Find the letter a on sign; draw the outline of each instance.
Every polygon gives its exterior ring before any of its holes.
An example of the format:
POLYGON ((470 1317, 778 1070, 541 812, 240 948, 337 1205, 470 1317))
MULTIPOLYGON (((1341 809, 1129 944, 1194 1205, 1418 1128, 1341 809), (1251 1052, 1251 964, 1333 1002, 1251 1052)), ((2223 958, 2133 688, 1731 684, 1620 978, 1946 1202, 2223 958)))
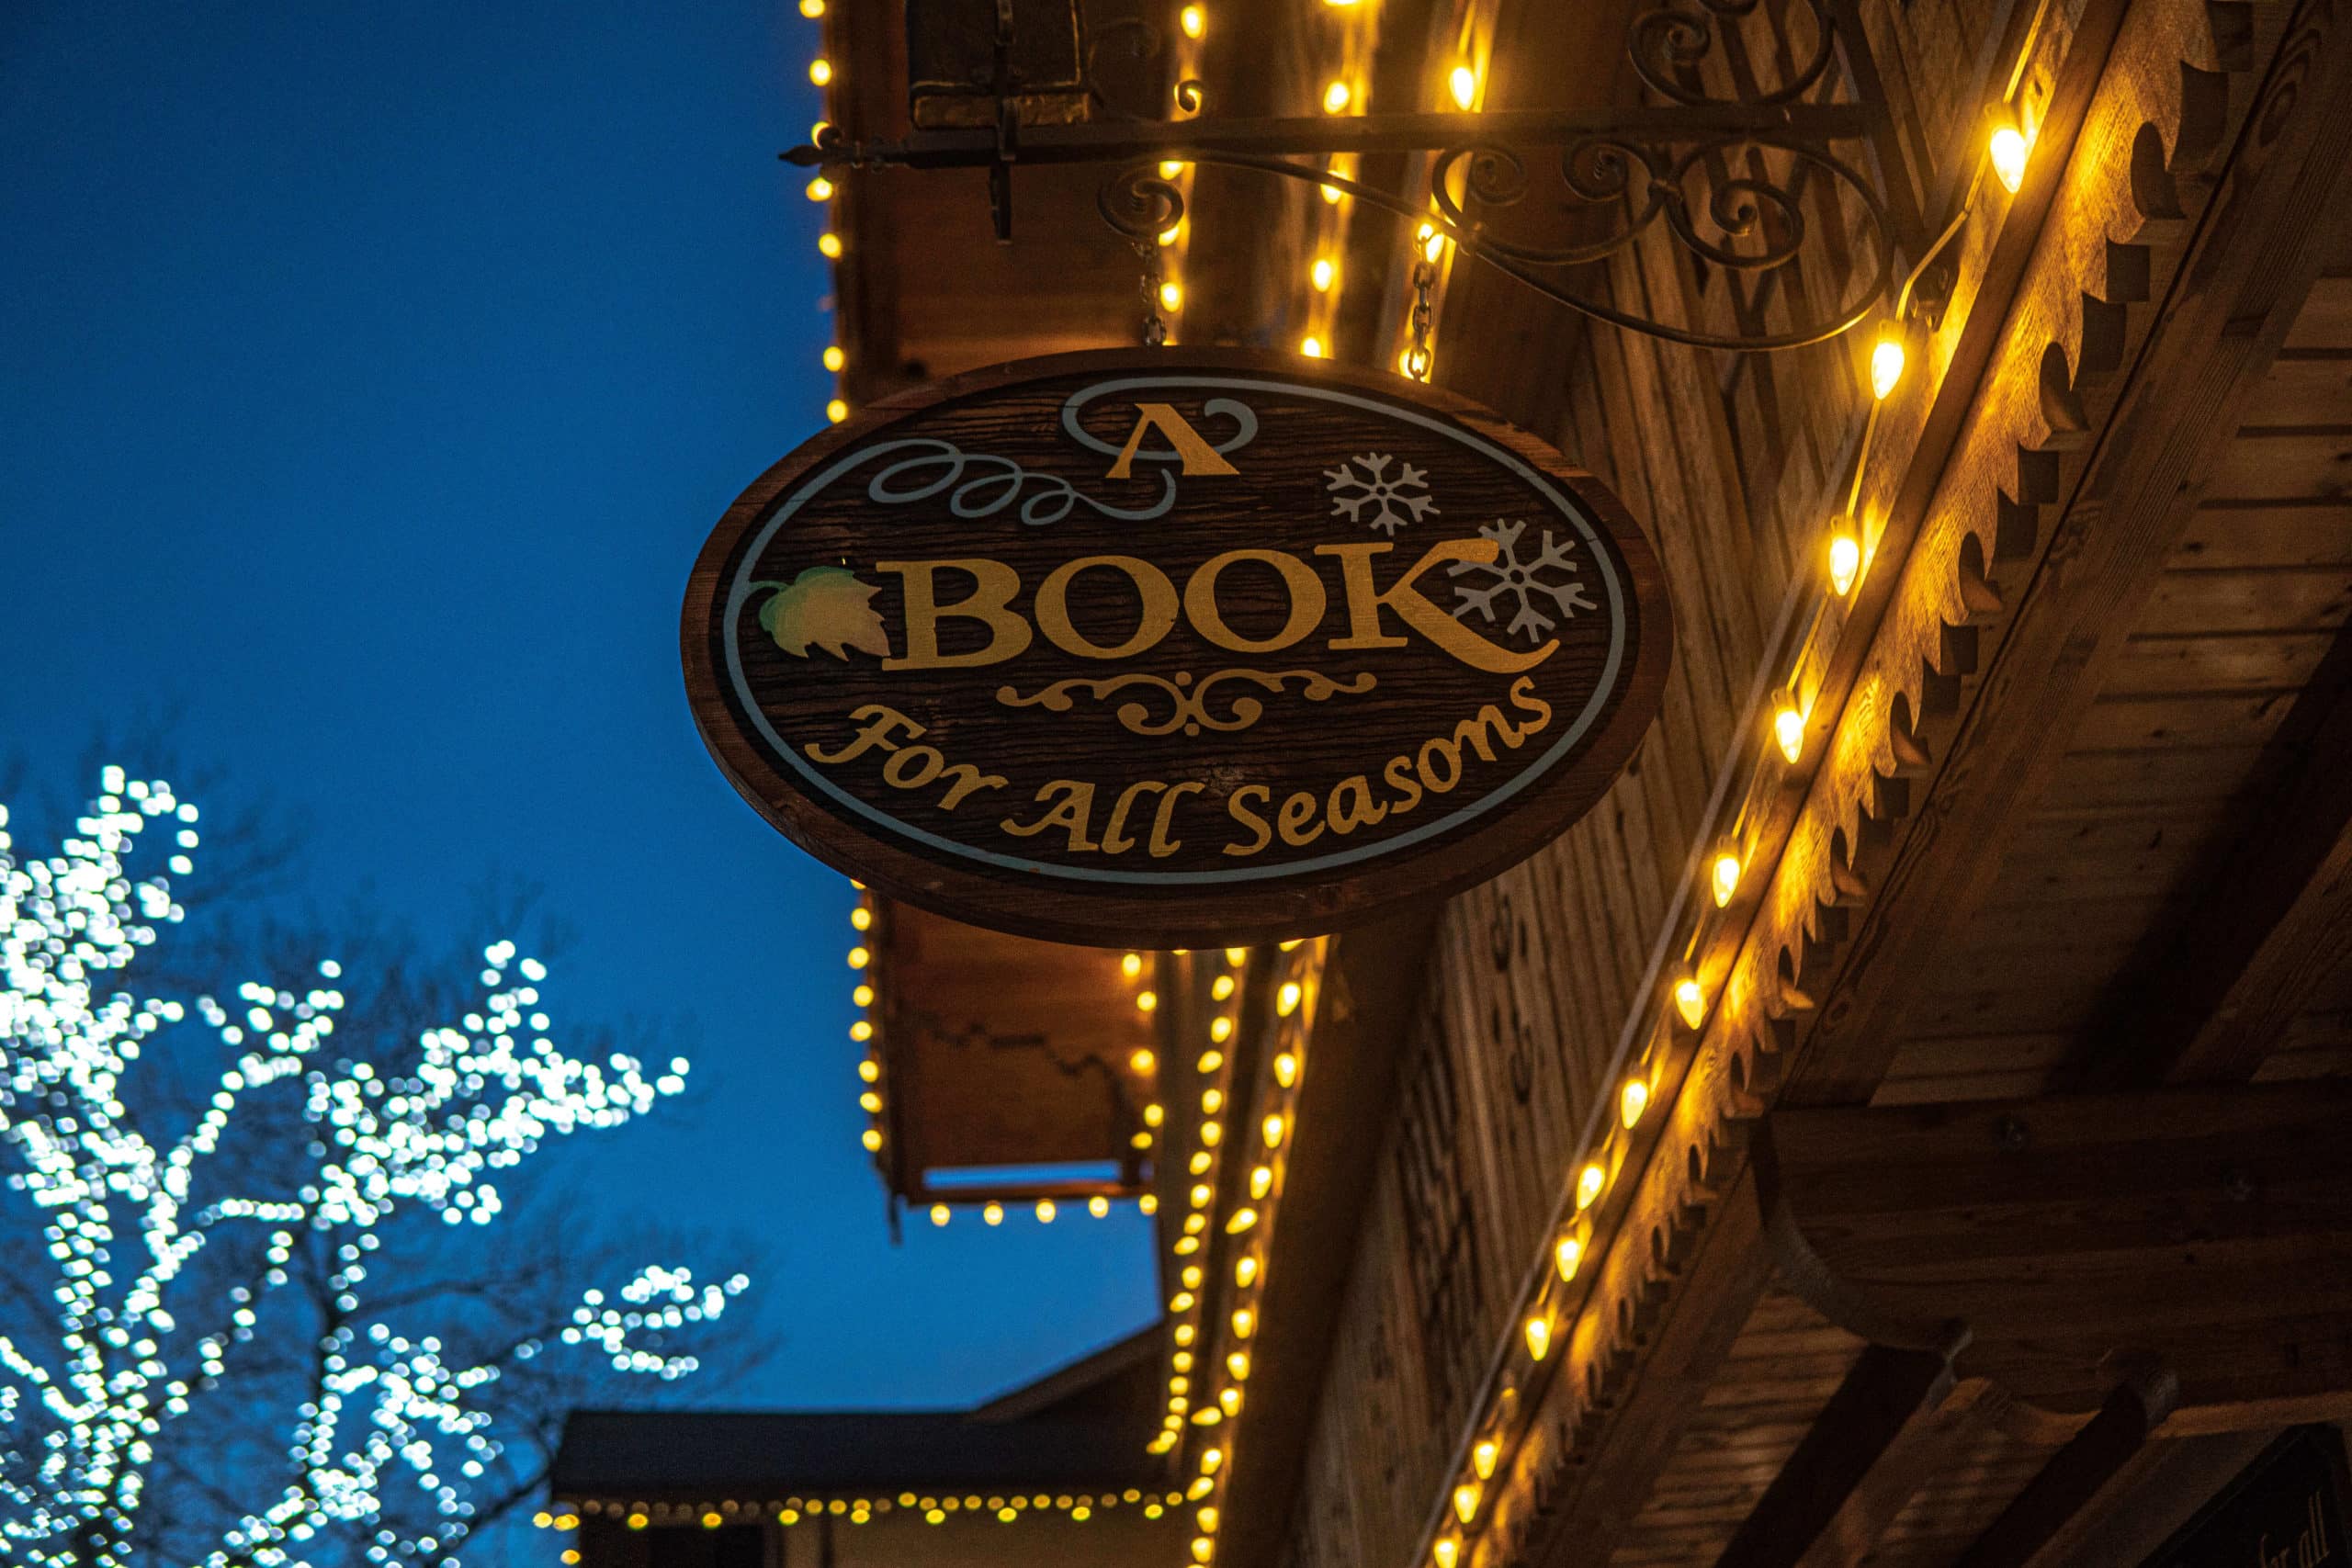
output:
POLYGON ((1138 402, 1138 421, 1105 477, 1123 479, 1130 475, 1132 462, 1147 430, 1155 428, 1170 441, 1181 461, 1182 475, 1234 476, 1238 471, 1189 424, 1171 404, 1159 402, 1138 402))

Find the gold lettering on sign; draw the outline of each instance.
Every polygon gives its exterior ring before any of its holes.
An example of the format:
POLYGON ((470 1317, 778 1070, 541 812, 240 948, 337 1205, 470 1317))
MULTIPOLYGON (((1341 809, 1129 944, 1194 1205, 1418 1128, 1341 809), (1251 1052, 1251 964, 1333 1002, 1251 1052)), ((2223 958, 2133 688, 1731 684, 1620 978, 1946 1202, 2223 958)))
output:
POLYGON ((855 708, 850 716, 864 725, 845 745, 830 753, 814 741, 804 744, 804 753, 821 765, 839 765, 877 750, 887 754, 881 770, 884 780, 897 789, 922 789, 944 776, 950 782, 937 803, 941 809, 953 810, 969 795, 982 788, 1002 788, 1010 782, 1003 775, 985 774, 969 763, 946 763, 940 750, 929 746, 901 746, 890 737, 897 731, 914 740, 927 733, 926 727, 886 705, 871 704, 855 708))
POLYGON ((1372 778, 1361 773, 1339 780, 1320 801, 1311 792, 1296 791, 1283 799, 1269 825, 1265 813, 1273 801, 1270 787, 1255 784, 1236 788, 1227 797, 1227 815, 1251 833, 1249 840, 1227 842, 1221 852, 1235 857, 1253 856, 1270 847, 1277 837, 1293 847, 1305 847, 1328 830, 1341 837, 1412 811, 1427 797, 1450 794, 1465 781, 1465 753, 1484 762, 1505 761, 1504 750, 1517 750, 1548 726, 1555 710, 1535 694, 1532 678, 1521 675, 1508 690, 1512 706, 1527 718, 1516 724, 1493 704, 1482 705, 1473 717, 1458 721, 1450 734, 1431 737, 1414 750, 1389 759, 1378 775, 1396 798, 1383 799, 1372 778))
POLYGON ((906 625, 906 657, 883 660, 884 671, 981 666, 1007 660, 1027 649, 1033 635, 1028 621, 1007 607, 1022 585, 1013 569, 992 559, 976 558, 876 562, 877 570, 898 574, 902 579, 906 625), (939 652, 936 624, 944 617, 978 620, 989 627, 989 643, 976 652, 948 655, 939 652), (963 571, 975 579, 974 592, 959 603, 943 606, 937 603, 934 575, 942 567, 963 571))
POLYGON ((2329 1539, 2321 1494, 2312 1491, 2305 1498, 2306 1525, 2291 1545, 2283 1545, 2274 1553, 2270 1548, 2270 1534, 2264 1530, 2256 1540, 2257 1568, 2315 1568, 2333 1558, 2333 1545, 2329 1539))
POLYGON ((1183 594, 1184 613, 1194 628, 1211 644, 1235 651, 1252 655, 1274 652, 1297 643, 1316 628, 1325 614, 1328 594, 1319 577, 1306 563, 1287 552, 1253 548, 1229 550, 1208 559, 1189 577, 1183 594), (1291 608, 1283 629, 1270 639, 1248 639, 1232 631, 1223 617, 1216 597, 1216 580, 1228 566, 1244 561, 1259 561, 1272 567, 1283 580, 1291 608))
POLYGON ((1105 477, 1123 479, 1130 476, 1132 464, 1147 430, 1156 430, 1169 440, 1181 461, 1181 472, 1184 475, 1234 476, 1238 472, 1170 403, 1138 402, 1138 421, 1105 477))
POLYGON ((1434 545, 1385 591, 1375 588, 1371 558, 1395 548, 1387 541, 1318 545, 1314 553, 1340 560, 1350 622, 1350 635, 1329 643, 1334 650, 1405 647, 1408 639, 1384 632, 1381 613, 1385 608, 1459 661, 1487 672, 1515 674, 1536 667, 1558 649, 1556 638, 1521 654, 1488 642, 1418 592, 1412 585, 1433 566, 1444 560, 1489 565, 1498 557, 1499 545, 1490 538, 1446 540, 1434 545))
POLYGON ((1091 783, 1059 778, 1040 786, 1034 799, 1040 804, 1056 801, 1051 809, 1031 823, 1024 824, 1008 817, 999 823, 1003 830, 1017 837, 1032 837, 1058 827, 1066 832, 1066 847, 1070 852, 1091 852, 1101 848, 1087 833, 1094 787, 1091 783))
POLYGON ((1157 644, 1174 626, 1179 600, 1172 582, 1157 566, 1136 558, 1117 554, 1078 558, 1057 568, 1041 584, 1035 598, 1037 625, 1056 646, 1077 657, 1108 660, 1128 658, 1157 644), (1068 610, 1068 591, 1079 573, 1091 569, 1116 570, 1128 577, 1142 602, 1136 628, 1126 640, 1112 648, 1097 644, 1076 629, 1068 610))

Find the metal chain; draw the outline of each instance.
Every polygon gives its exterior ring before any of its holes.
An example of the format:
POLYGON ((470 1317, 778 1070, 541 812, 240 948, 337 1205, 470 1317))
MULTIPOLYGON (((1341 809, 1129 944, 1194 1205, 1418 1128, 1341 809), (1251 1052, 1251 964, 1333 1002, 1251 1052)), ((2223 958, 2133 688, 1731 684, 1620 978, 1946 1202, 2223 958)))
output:
POLYGON ((1161 288, 1164 276, 1160 250, 1155 243, 1138 240, 1134 246, 1142 263, 1141 286, 1145 306, 1141 339, 1146 346, 1155 348, 1165 345, 1168 327, 1161 312, 1161 288))
POLYGON ((1432 360, 1430 340, 1431 319, 1430 291, 1435 280, 1435 265, 1424 256, 1417 260, 1411 277, 1415 299, 1410 317, 1411 342, 1406 356, 1406 369, 1414 379, 1429 381, 1432 360))

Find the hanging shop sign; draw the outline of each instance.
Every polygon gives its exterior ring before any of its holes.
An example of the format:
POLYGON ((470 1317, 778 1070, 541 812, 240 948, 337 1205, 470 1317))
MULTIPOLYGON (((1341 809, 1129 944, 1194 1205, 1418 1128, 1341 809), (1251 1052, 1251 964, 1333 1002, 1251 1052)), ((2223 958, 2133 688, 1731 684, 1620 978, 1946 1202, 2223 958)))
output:
POLYGON ((973 924, 1071 942, 1214 946, 1324 931, 1483 879, 1527 856, 1586 811, 1623 765, 1657 710, 1668 660, 1671 617, 1658 564, 1622 505, 1594 477, 1486 410, 1420 384, 1259 353, 1166 349, 1074 354, 991 367, 889 400, 808 442, 760 478, 722 518, 692 572, 682 627, 688 694, 705 741, 740 792, 797 844, 887 894, 973 924))

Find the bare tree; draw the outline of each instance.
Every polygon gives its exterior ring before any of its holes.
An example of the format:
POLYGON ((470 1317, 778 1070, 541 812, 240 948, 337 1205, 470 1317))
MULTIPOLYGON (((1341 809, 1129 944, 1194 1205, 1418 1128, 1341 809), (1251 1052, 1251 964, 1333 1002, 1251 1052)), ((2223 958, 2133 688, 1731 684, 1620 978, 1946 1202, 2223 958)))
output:
POLYGON ((361 943, 366 968, 302 926, 221 924, 173 952, 187 911, 174 889, 194 873, 198 812, 165 784, 104 769, 97 797, 49 857, 18 859, 0 806, 0 1152, 9 1188, 0 1217, 0 1557, 80 1568, 133 1564, 458 1563, 467 1541, 537 1495, 563 1411, 628 1382, 673 1383, 708 1354, 750 1355, 710 1326, 746 1284, 741 1274, 710 1281, 620 1246, 555 1193, 507 1213, 516 1169, 555 1138, 619 1126, 683 1089, 686 1062, 577 1035, 561 1044, 541 993, 546 966, 499 939, 453 972, 375 932, 361 943))

